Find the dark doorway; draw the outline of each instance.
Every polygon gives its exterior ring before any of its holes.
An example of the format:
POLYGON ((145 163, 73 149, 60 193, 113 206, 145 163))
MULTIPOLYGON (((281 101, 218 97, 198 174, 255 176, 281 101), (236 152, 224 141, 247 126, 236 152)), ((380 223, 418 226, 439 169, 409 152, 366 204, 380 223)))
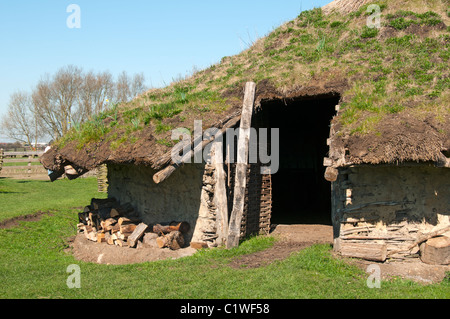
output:
POLYGON ((324 179, 325 168, 322 161, 328 155, 328 147, 326 142, 329 137, 331 120, 336 113, 335 107, 339 102, 340 97, 335 95, 317 96, 312 99, 279 100, 262 103, 260 111, 254 116, 258 127, 279 128, 280 136, 280 145, 279 149, 280 165, 278 172, 272 175, 272 205, 271 224, 320 224, 331 225, 331 184, 324 179))

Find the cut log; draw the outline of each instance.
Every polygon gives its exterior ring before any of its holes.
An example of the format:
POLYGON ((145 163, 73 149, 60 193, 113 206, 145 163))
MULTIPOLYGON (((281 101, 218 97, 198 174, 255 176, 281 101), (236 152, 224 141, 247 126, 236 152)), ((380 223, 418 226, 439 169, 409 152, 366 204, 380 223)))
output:
POLYGON ((117 220, 113 218, 109 218, 101 222, 101 227, 106 231, 110 231, 112 228, 117 222, 117 220))
POLYGON ((173 231, 179 231, 183 234, 185 234, 189 232, 190 228, 190 224, 186 222, 171 222, 169 226, 172 232, 173 231))
POLYGON ((98 229, 101 227, 99 218, 97 214, 91 212, 90 214, 89 212, 89 217, 90 225, 95 228, 98 229))
POLYGON ((191 242, 190 245, 191 248, 198 249, 203 249, 208 248, 208 244, 204 242, 191 242))
POLYGON ((325 179, 330 182, 335 182, 337 179, 339 173, 337 169, 331 167, 327 167, 324 175, 325 179))
POLYGON ((116 239, 118 240, 115 240, 115 244, 121 247, 126 247, 127 245, 127 244, 124 240, 120 239, 116 239))
POLYGON ((115 198, 113 198, 99 199, 93 198, 92 197, 90 206, 95 210, 97 210, 101 207, 111 208, 119 206, 118 205, 118 203, 115 198))
POLYGON ((155 248, 159 248, 158 243, 157 245, 156 239, 158 238, 158 234, 152 233, 146 233, 143 235, 142 242, 144 247, 155 248))
POLYGON ((448 231, 450 231, 450 225, 448 225, 442 228, 422 235, 412 244, 406 249, 400 250, 391 251, 388 256, 391 256, 398 253, 406 252, 411 250, 416 246, 417 246, 426 241, 434 237, 440 236, 448 231))
POLYGON ((132 218, 122 217, 121 216, 118 220, 118 224, 121 226, 122 225, 132 224, 136 224, 140 223, 140 220, 132 218))
POLYGON ((114 239, 112 234, 108 233, 105 234, 106 243, 109 245, 114 245, 114 239))
POLYGON ((182 233, 178 231, 174 231, 168 234, 157 238, 156 241, 159 248, 169 248, 172 250, 177 250, 183 247, 185 242, 184 243, 184 238, 182 233))
POLYGON ((420 257, 421 261, 428 264, 437 265, 450 265, 450 238, 445 236, 438 237, 432 238, 428 240, 420 245, 420 257))
POLYGON ((255 97, 256 85, 253 81, 246 83, 244 99, 239 132, 237 162, 236 167, 233 205, 227 237, 226 247, 228 249, 239 246, 241 224, 244 208, 245 194, 247 177, 248 157, 249 149, 250 129, 255 97))
POLYGON ((97 241, 97 232, 94 227, 89 226, 85 225, 84 228, 84 234, 87 239, 93 241, 97 241))
POLYGON ((128 247, 134 248, 137 242, 143 235, 145 231, 148 227, 149 226, 143 223, 140 223, 135 229, 132 234, 128 237, 127 241, 128 243, 128 247))
POLYGON ((88 225, 84 225, 83 230, 83 232, 86 238, 89 239, 89 233, 93 232, 93 228, 92 227, 88 225))
POLYGON ((90 205, 86 206, 85 206, 83 210, 84 213, 88 213, 94 210, 90 205))
POLYGON ((154 233, 161 234, 167 234, 174 231, 179 231, 184 234, 188 232, 190 230, 190 226, 189 223, 185 222, 174 222, 170 224, 172 225, 166 225, 164 226, 160 224, 157 224, 153 226, 151 231, 154 233))
POLYGON ((85 224, 81 223, 80 223, 78 224, 77 225, 77 230, 78 234, 80 232, 84 232, 84 228, 85 224))
POLYGON ((70 165, 68 165, 64 167, 64 170, 66 175, 75 176, 79 175, 77 171, 70 165))
POLYGON ((367 260, 371 261, 384 262, 387 257, 387 244, 365 243, 349 243, 341 242, 340 245, 339 251, 342 256, 347 257, 358 258, 367 260))
POLYGON ((78 213, 78 216, 79 222, 85 224, 85 225, 89 224, 87 223, 89 219, 89 212, 81 212, 83 213, 78 213))
POLYGON ((105 235, 105 233, 103 233, 99 232, 98 234, 97 232, 97 242, 100 243, 106 242, 105 235))
POLYGON ((156 184, 160 184, 161 183, 169 177, 178 167, 178 165, 177 164, 173 164, 169 166, 158 172, 154 174, 153 179, 153 180, 156 184))
POLYGON ((134 232, 135 228, 136 230, 137 225, 135 224, 125 224, 120 225, 120 232, 123 233, 130 233, 134 232))
POLYGON ((112 234, 116 233, 120 231, 120 226, 118 223, 112 226, 108 227, 110 232, 112 233, 110 234, 112 234))
POLYGON ((116 233, 116 235, 118 238, 119 239, 126 241, 128 238, 132 233, 133 232, 127 232, 121 233, 123 232, 120 232, 116 233))

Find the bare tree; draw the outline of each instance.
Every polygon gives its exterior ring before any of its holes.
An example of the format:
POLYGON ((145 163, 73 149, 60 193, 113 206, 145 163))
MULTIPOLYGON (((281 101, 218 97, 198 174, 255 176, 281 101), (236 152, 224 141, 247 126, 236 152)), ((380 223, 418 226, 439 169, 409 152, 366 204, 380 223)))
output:
POLYGON ((36 113, 46 132, 54 138, 58 138, 64 135, 70 128, 74 121, 80 121, 82 117, 78 108, 78 96, 83 83, 82 70, 77 67, 69 65, 69 66, 59 69, 55 75, 51 78, 48 76, 40 81, 33 92, 32 97, 33 103, 35 107, 36 113))
POLYGON ((62 123, 62 117, 59 111, 53 95, 52 84, 48 77, 45 79, 41 79, 34 90, 32 94, 32 99, 36 114, 40 121, 42 129, 50 136, 55 139, 62 136, 63 132, 62 123))
POLYGON ((40 124, 35 114, 34 106, 29 95, 23 92, 16 92, 11 95, 7 113, 2 117, 1 126, 2 134, 14 140, 26 143, 30 146, 34 145, 36 147, 38 142, 38 138, 42 137, 43 135, 40 129, 40 124))
POLYGON ((23 113, 8 115, 9 119, 14 115, 14 121, 4 120, 3 122, 9 122, 8 131, 16 136, 28 136, 24 132, 25 127, 17 126, 30 121, 29 117, 32 112, 34 119, 34 125, 27 125, 38 129, 40 135, 46 134, 54 139, 58 139, 68 132, 72 126, 83 122, 105 110, 107 100, 117 103, 127 102, 146 90, 144 74, 140 73, 130 77, 124 70, 118 77, 115 83, 112 76, 109 72, 95 73, 91 71, 85 74, 80 67, 69 65, 58 70, 53 76, 47 75, 40 80, 32 92, 30 97, 23 93, 17 94, 11 97, 11 104, 15 106, 14 109, 19 109, 15 105, 19 104, 23 109, 27 109, 27 119, 23 113), (21 114, 22 118, 17 117, 21 114))
POLYGON ((82 120, 76 115, 80 113, 75 109, 78 101, 78 95, 83 83, 82 72, 80 68, 70 65, 69 66, 59 69, 53 78, 52 86, 51 86, 53 98, 60 113, 62 136, 69 130, 73 121, 78 121, 82 120))
POLYGON ((130 98, 132 99, 136 97, 141 94, 147 89, 145 85, 145 77, 143 73, 138 73, 140 74, 135 74, 131 83, 130 94, 130 98))
POLYGON ((95 74, 91 71, 83 76, 83 83, 79 92, 79 113, 80 117, 79 122, 83 121, 95 114, 99 114, 100 112, 104 111, 106 100, 112 96, 114 89, 114 84, 112 76, 109 72, 106 72, 95 74))
POLYGON ((115 98, 116 102, 121 103, 126 102, 129 100, 130 92, 130 79, 126 71, 123 71, 118 77, 115 87, 115 98))
POLYGON ((127 102, 134 98, 146 90, 145 82, 145 78, 143 73, 136 74, 132 77, 129 76, 125 70, 119 74, 115 87, 116 88, 115 101, 121 103, 127 102))

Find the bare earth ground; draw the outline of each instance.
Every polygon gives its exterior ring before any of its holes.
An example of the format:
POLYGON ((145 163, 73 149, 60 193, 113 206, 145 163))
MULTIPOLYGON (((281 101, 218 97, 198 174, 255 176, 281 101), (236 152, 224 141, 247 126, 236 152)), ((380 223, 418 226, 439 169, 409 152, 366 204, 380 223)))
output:
POLYGON ((116 265, 138 263, 169 259, 175 259, 192 255, 197 251, 189 247, 173 251, 169 249, 149 248, 140 248, 138 249, 108 245, 104 243, 101 244, 87 240, 84 235, 80 233, 73 240, 71 244, 73 254, 76 259, 101 264, 111 264, 116 265))

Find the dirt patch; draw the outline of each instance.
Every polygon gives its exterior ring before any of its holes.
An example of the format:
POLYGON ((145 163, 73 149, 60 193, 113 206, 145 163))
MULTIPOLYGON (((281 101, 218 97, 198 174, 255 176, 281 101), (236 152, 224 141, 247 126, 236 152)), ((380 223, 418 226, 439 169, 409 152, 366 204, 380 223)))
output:
MULTIPOLYGON (((333 244, 333 232, 331 226, 321 225, 277 225, 270 235, 276 237, 277 241, 272 247, 259 252, 237 257, 230 263, 230 267, 237 269, 249 269, 267 266, 275 261, 287 259, 290 255, 315 244, 333 244)), ((176 259, 192 255, 197 251, 189 247, 174 251, 169 249, 149 248, 125 248, 104 244, 100 244, 87 240, 83 234, 79 234, 69 240, 70 247, 68 252, 73 254, 76 259, 93 263, 119 265, 149 262, 168 259, 176 259)), ((380 266, 382 280, 391 280, 398 277, 424 284, 440 283, 450 271, 450 266, 430 265, 423 263, 418 259, 413 261, 376 263, 363 260, 345 258, 345 261, 364 270, 371 264, 376 264, 380 266)), ((337 254, 334 258, 341 258, 337 254)))
POLYGON ((97 243, 87 240, 84 235, 80 233, 69 241, 70 248, 68 252, 72 253, 75 258, 82 261, 103 264, 120 265, 140 263, 168 259, 176 259, 192 255, 197 251, 195 249, 188 247, 174 251, 169 249, 149 248, 129 248, 97 243))
MULTIPOLYGON (((277 260, 282 260, 289 257, 290 255, 315 244, 333 244, 333 233, 332 226, 320 225, 277 225, 271 235, 278 239, 274 246, 263 251, 235 258, 231 263, 230 266, 237 269, 250 268, 248 269, 266 266, 277 260)), ((402 262, 394 262, 376 263, 358 259, 353 259, 345 258, 345 261, 356 266, 366 271, 369 265, 376 264, 380 266, 382 280, 391 280, 397 277, 414 281, 419 283, 426 284, 439 283, 446 277, 446 273, 450 271, 450 266, 436 265, 429 265, 422 262, 418 259, 402 262)), ((343 258, 335 254, 334 254, 335 258, 343 258)))
POLYGON ((5 229, 15 227, 19 225, 19 222, 25 221, 28 222, 35 221, 39 221, 43 215, 51 215, 51 213, 47 212, 38 212, 36 213, 23 216, 20 216, 5 220, 1 222, 0 223, 0 229, 5 229))
POLYGON ((312 243, 299 243, 285 242, 275 243, 274 247, 255 253, 238 257, 233 260, 230 264, 230 267, 238 269, 243 268, 257 268, 266 266, 270 264, 275 261, 287 259, 291 254, 299 251, 307 247, 312 245, 312 243))
POLYGON ((333 240, 333 235, 332 226, 320 225, 277 225, 271 235, 277 238, 277 242, 271 248, 251 254, 238 257, 231 262, 230 266, 234 268, 256 268, 265 266, 275 261, 288 258, 290 255, 315 244, 332 244, 333 240))

